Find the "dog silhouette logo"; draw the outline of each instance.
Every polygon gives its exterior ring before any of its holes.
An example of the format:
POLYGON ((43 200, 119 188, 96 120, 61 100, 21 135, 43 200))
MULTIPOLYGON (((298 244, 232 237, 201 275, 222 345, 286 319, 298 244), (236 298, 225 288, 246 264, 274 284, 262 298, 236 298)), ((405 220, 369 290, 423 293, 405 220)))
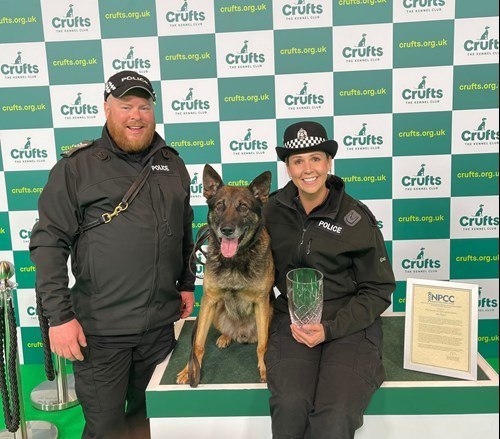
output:
POLYGON ((363 123, 361 128, 358 134, 358 136, 365 136, 366 132, 366 127, 367 123, 363 123))
POLYGON ((480 40, 488 40, 489 36, 489 31, 490 27, 488 26, 486 26, 485 29, 480 38, 480 40))
POLYGON ((427 77, 426 76, 422 76, 422 79, 417 88, 420 89, 425 89, 426 87, 426 81, 427 77))
POLYGON ((420 169, 417 173, 417 176, 421 176, 425 175, 425 168, 426 164, 421 164, 421 168, 420 169))
POLYGON ((482 121, 480 125, 478 126, 477 131, 484 131, 485 129, 485 125, 486 125, 485 123, 487 119, 488 118, 482 118, 482 121))
POLYGON ((420 251, 417 256, 416 259, 423 259, 424 257, 424 252, 425 248, 421 248, 420 251))
POLYGON ((366 47, 366 38, 367 34, 363 33, 362 36, 362 37, 358 44, 358 47, 366 47))

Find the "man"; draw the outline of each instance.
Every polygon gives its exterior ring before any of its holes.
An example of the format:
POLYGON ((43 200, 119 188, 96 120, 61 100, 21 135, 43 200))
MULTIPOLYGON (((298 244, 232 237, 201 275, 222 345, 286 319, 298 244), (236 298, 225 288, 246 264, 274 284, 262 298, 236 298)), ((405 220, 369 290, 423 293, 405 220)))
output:
POLYGON ((193 246, 192 235, 193 212, 189 204, 190 178, 183 162, 155 131, 154 103, 155 93, 149 79, 133 71, 123 71, 112 76, 105 85, 104 108, 106 119, 101 138, 70 150, 53 168, 39 201, 39 220, 33 230, 30 243, 31 257, 37 268, 36 286, 50 324, 49 336, 52 352, 74 362, 75 387, 86 421, 83 438, 149 438, 149 429, 145 407, 145 389, 156 365, 163 360, 175 345, 173 322, 192 313, 194 302, 194 271, 189 262, 193 246), (68 290, 67 259, 70 253, 76 284, 68 290))

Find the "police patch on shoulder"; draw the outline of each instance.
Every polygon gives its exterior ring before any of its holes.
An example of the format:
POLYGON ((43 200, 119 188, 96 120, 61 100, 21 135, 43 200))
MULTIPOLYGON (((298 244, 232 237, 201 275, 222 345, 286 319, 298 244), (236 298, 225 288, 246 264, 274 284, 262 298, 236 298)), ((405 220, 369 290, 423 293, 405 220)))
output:
POLYGON ((355 225, 360 221, 362 217, 359 213, 354 210, 350 210, 343 218, 346 224, 351 227, 355 225))
POLYGON ((342 236, 344 227, 338 224, 335 224, 330 222, 326 220, 319 220, 317 224, 316 223, 316 228, 328 232, 337 236, 342 236))

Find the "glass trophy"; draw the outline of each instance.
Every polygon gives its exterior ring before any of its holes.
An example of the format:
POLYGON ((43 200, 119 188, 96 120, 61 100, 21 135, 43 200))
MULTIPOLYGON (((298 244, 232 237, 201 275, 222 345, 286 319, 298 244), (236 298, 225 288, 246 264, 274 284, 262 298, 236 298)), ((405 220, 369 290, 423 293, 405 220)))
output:
POLYGON ((320 271, 309 268, 298 268, 288 272, 286 277, 288 301, 288 305, 292 323, 301 326, 305 324, 313 324, 320 323, 322 315, 323 305, 323 275, 320 271))

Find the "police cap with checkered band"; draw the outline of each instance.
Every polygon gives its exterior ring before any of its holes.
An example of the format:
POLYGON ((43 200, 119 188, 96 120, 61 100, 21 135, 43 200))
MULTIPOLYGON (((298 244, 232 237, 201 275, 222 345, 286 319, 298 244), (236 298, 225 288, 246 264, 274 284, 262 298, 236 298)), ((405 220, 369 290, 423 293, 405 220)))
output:
POLYGON ((319 123, 312 121, 303 121, 290 125, 284 132, 283 147, 276 147, 276 151, 279 158, 284 162, 290 154, 307 153, 317 151, 323 151, 333 158, 336 154, 338 149, 338 143, 334 140, 328 140, 326 129, 319 123))

